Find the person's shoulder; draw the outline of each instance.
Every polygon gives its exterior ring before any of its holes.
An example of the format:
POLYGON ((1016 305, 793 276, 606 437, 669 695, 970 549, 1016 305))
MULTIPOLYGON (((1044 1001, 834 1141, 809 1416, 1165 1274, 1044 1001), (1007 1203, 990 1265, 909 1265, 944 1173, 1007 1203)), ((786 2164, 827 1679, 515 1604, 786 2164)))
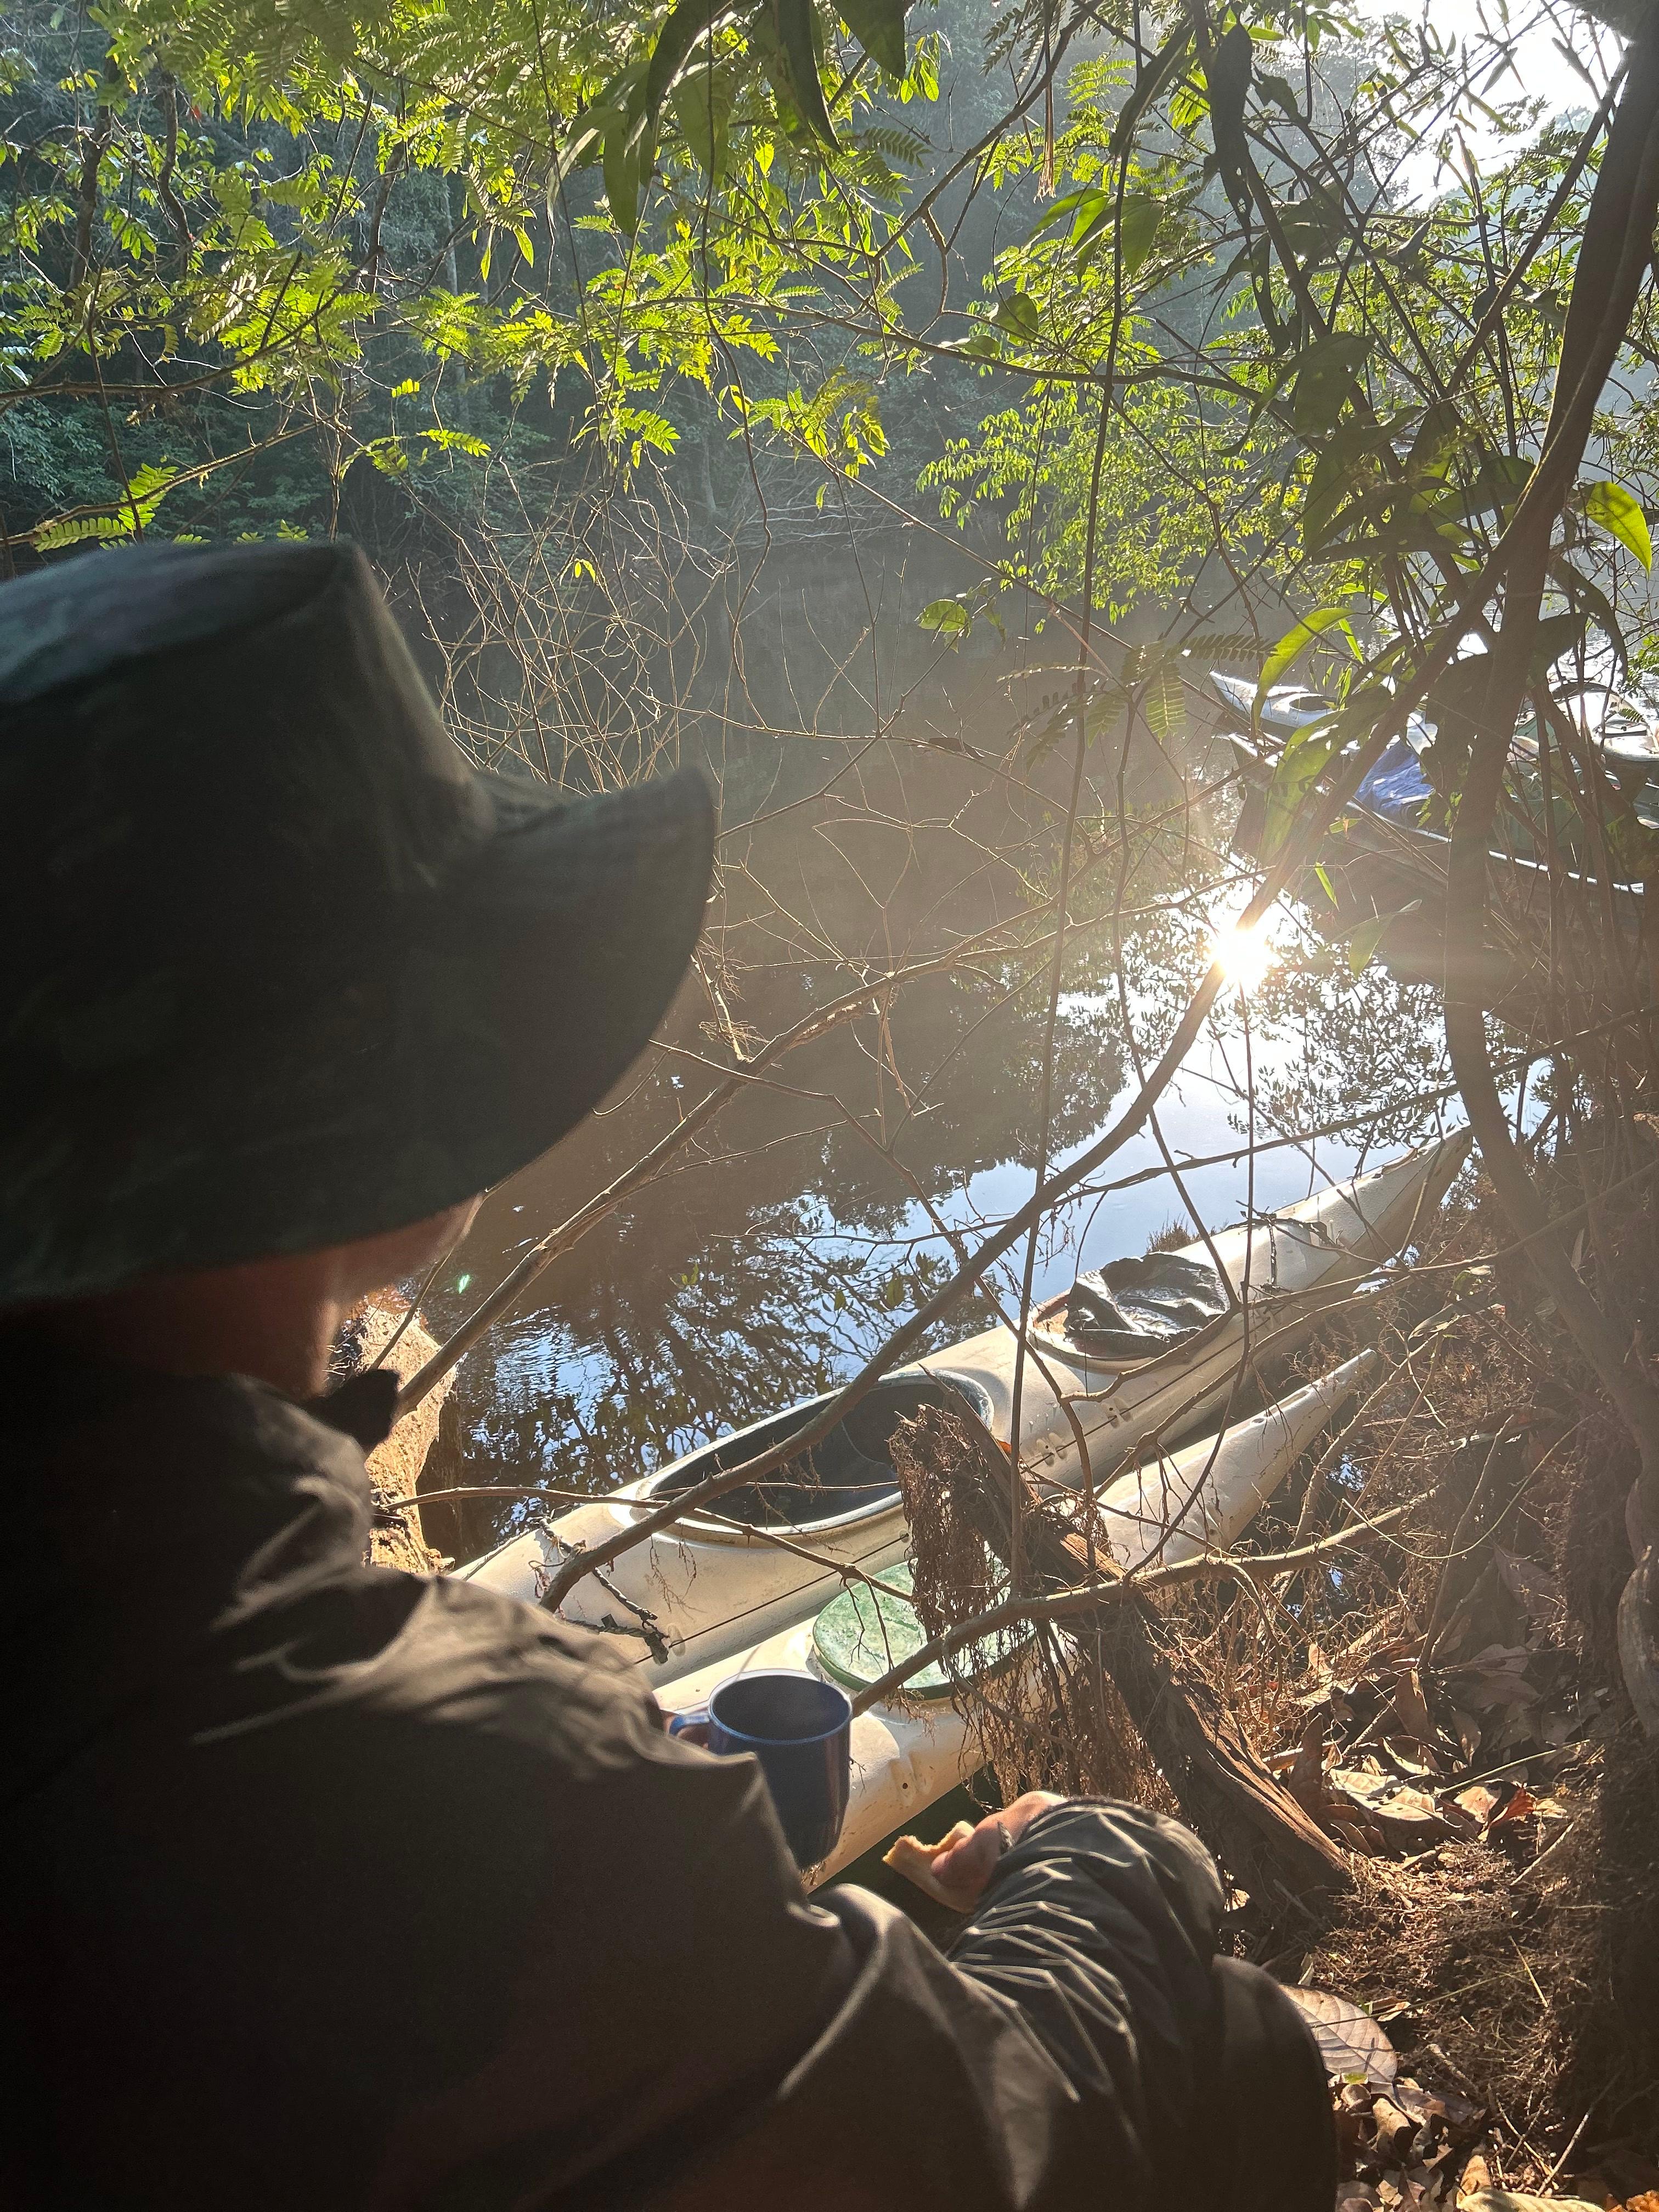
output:
POLYGON ((386 1602, 404 1615, 364 1701, 364 1721, 416 1726, 424 1732, 463 1733, 510 1756, 514 1748, 554 1759, 577 1778, 590 1778, 636 1759, 678 1765, 685 1753, 665 1736, 658 1707, 635 1667, 599 1636, 570 1626, 540 1608, 458 1578, 365 1566, 356 1578, 362 1598, 371 1606, 386 1602))

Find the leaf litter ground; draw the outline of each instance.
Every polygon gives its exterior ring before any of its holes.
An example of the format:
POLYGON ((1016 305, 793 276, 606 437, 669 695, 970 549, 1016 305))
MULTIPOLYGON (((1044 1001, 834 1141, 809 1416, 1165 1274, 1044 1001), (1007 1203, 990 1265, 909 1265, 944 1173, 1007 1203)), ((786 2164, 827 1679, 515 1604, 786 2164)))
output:
MULTIPOLYGON (((1384 1375, 1307 1505, 1299 1484, 1252 1531, 1249 1548, 1272 1550, 1362 1511, 1424 1499, 1395 1544, 1265 1587, 1215 1583, 1166 1596, 1158 1606, 1168 1644, 1213 1687, 1275 1776, 1348 1856, 1352 1887, 1321 1899, 1269 1880, 1231 1895, 1225 1941, 1300 1992, 1326 2050, 1342 2159, 1338 2206, 1528 2212, 1528 2197, 1659 2212, 1659 1760, 1631 1718, 1616 1668, 1613 1609, 1630 1560, 1621 1519, 1633 1458, 1532 1281, 1513 1262, 1481 1263, 1504 1241, 1495 1221, 1474 1204, 1449 1221, 1435 1263, 1380 1295, 1384 1375)), ((1091 1789, 1175 1806, 1109 1683, 1056 1638, 1036 1638, 1020 1678, 960 1688, 1000 1788, 1091 1789)), ((1609 1288, 1659 1344, 1659 1230, 1647 1215, 1604 1224, 1596 1256, 1609 1288)), ((917 1540, 918 1583, 945 1617, 964 1617, 994 1594, 981 1548, 945 1527, 917 1540)), ((1321 1372, 1351 1347, 1333 1335, 1305 1363, 1321 1372)))

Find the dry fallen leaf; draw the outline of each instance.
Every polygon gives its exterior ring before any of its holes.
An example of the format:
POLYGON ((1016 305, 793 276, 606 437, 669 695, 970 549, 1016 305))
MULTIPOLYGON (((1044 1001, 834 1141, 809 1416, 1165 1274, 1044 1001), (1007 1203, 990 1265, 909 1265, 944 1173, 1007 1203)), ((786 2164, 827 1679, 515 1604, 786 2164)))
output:
POLYGON ((1316 1809, 1323 1794, 1322 1783, 1323 1753, 1326 1730, 1324 1717, 1317 1712, 1310 1718, 1297 1749, 1285 1771, 1285 1785, 1290 1793, 1308 1809, 1316 1809))
POLYGON ((1402 1775, 1414 1780, 1434 1779, 1444 1772, 1443 1765, 1432 1746, 1424 1739, 1408 1736, 1391 1735, 1382 1738, 1382 1747, 1388 1758, 1402 1775))
POLYGON ((1514 1790, 1502 1808, 1492 1814, 1488 1824, 1488 1833, 1505 1826, 1518 1825, 1535 1810, 1536 1801, 1526 1787, 1522 1785, 1514 1790))
POLYGON ((1380 2152, 1390 2158, 1405 2150, 1416 2137, 1420 2124, 1419 2119, 1403 2108, 1388 2093, 1379 2093, 1373 2102, 1372 2112, 1376 2143, 1380 2152))
POLYGON ((1500 1802, 1500 1794, 1484 1785, 1476 1784, 1455 1792, 1453 1801, 1460 1809, 1475 1820, 1482 1829, 1492 1819, 1500 1802))
POLYGON ((1392 1778, 1352 1769, 1334 1768, 1325 1779, 1331 1794, 1346 1799, 1381 1826, 1389 1842, 1419 1849, 1453 1832, 1426 1791, 1399 1784, 1392 1778))
POLYGON ((1527 1707, 1539 1703, 1539 1692, 1526 1680, 1517 1668, 1498 1666, 1466 1681, 1460 1688, 1460 1702, 1478 1715, 1501 1707, 1527 1707))
POLYGON ((1354 2002, 1329 1992, 1291 1987, 1286 1992, 1306 2014, 1332 2081, 1362 2080, 1376 2089, 1387 2089, 1394 2083, 1398 2068, 1398 2057, 1385 2032, 1354 2002))
POLYGON ((1466 1759, 1473 1761, 1479 1750, 1482 1741, 1483 1731, 1480 1722, 1461 1707, 1454 1705, 1453 1713, 1461 1747, 1466 1759))
POLYGON ((1389 2094, 1389 2100, 1402 2113, 1411 2118, 1414 2125, 1423 2126, 1444 2115, 1445 2108, 1439 2094, 1424 2090, 1416 2081, 1405 2077, 1398 2078, 1389 2094))
POLYGON ((1487 2187, 1463 2195, 1459 2198, 1459 2212, 1601 2212, 1601 2209, 1584 2199, 1571 2197, 1546 2197, 1533 2194, 1487 2187))
POLYGON ((1398 1727, 1395 1732, 1426 1744, 1434 1741, 1435 1731, 1427 1708, 1417 1668, 1407 1663, 1398 1669, 1393 1685, 1392 1711, 1398 1727))
POLYGON ((1480 2148, 1475 2148, 1465 2162, 1460 2179, 1457 2199, 1460 2212, 1468 2199, 1492 2187, 1492 2176, 1488 2160, 1480 2148))

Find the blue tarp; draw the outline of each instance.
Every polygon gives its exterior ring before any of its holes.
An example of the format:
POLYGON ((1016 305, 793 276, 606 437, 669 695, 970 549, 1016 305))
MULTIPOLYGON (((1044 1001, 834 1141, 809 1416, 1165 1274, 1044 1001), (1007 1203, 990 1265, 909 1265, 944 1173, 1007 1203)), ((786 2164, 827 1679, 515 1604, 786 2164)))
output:
POLYGON ((1378 817, 1418 827, 1424 802, 1432 795, 1432 788, 1412 746, 1402 738, 1395 738, 1358 787, 1355 795, 1356 803, 1378 817))

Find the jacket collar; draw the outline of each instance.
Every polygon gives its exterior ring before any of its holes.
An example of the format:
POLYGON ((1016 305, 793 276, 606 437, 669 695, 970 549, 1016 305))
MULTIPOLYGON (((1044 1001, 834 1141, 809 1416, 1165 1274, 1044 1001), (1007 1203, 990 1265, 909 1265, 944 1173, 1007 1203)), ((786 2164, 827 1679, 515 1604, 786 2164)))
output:
POLYGON ((16 1712, 27 1715, 18 1780, 47 1770, 112 1710, 140 1705, 162 1676, 198 1666, 210 1650, 235 1668, 273 1634, 288 1608, 313 1606, 362 1573, 373 1507, 362 1449, 386 1434, 398 1382, 387 1370, 356 1377, 310 1408, 247 1376, 172 1378, 84 1361, 39 1332, 0 1328, 0 1455, 13 1475, 11 1541, 1 1569, 0 1638, 16 1712))
MULTIPOLYGON (((53 1333, 27 1323, 0 1328, 0 1434, 61 1430, 113 1410, 124 1402, 143 1401, 190 1378, 175 1378, 79 1353, 53 1333)), ((366 1454, 385 1440, 392 1425, 398 1379, 392 1369, 383 1367, 358 1371, 303 1406, 268 1386, 239 1377, 212 1378, 261 1390, 354 1440, 366 1454)))

